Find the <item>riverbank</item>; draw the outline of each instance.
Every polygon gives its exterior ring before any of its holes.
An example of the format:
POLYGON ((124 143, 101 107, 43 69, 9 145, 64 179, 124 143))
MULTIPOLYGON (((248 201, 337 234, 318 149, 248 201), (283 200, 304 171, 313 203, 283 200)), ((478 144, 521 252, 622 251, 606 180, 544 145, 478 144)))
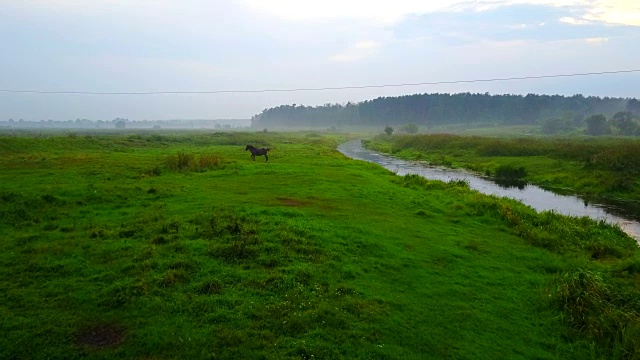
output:
POLYGON ((584 198, 568 195, 561 195, 530 184, 520 184, 505 186, 504 182, 497 182, 473 172, 462 169, 431 165, 424 161, 416 161, 406 160, 363 148, 361 140, 352 140, 339 145, 338 150, 350 158, 372 162, 378 164, 399 175, 417 174, 431 180, 438 180, 446 182, 455 181, 464 181, 473 189, 485 194, 505 198, 515 199, 539 212, 550 211, 569 216, 576 217, 586 216, 597 221, 604 221, 610 224, 618 226, 630 236, 640 243, 640 219, 635 212, 629 213, 627 209, 606 204, 596 203, 587 203, 584 198))
POLYGON ((400 177, 375 165, 348 159, 334 149, 346 136, 306 134, 184 132, 147 135, 8 137, 0 142, 0 290, 0 358, 50 357, 141 358, 364 358, 441 359, 550 358, 575 359, 638 356, 638 293, 634 286, 640 279, 640 260, 635 242, 612 226, 589 220, 537 213, 515 201, 486 196, 470 190, 464 182, 443 183, 412 176, 400 177), (268 164, 259 156, 254 163, 244 148, 247 143, 271 148, 268 164))
POLYGON ((489 176, 500 176, 500 169, 520 169, 524 171, 518 178, 547 189, 566 194, 572 194, 604 199, 631 208, 636 214, 640 211, 640 141, 633 139, 563 138, 554 139, 526 137, 518 138, 499 138, 438 134, 434 135, 408 135, 378 136, 365 143, 366 147, 405 159, 414 160, 423 160, 436 165, 463 168, 489 176))

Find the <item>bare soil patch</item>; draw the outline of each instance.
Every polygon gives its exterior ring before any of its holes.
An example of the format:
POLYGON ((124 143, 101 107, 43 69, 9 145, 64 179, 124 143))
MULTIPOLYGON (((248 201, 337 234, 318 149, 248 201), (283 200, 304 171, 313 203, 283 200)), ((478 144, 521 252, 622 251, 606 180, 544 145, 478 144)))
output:
POLYGON ((277 198, 283 205, 296 207, 299 206, 305 205, 305 202, 298 200, 290 198, 277 198))
POLYGON ((116 325, 98 324, 83 329, 76 334, 76 342, 78 345, 101 349, 100 348, 114 347, 120 345, 124 339, 124 331, 123 327, 116 325))

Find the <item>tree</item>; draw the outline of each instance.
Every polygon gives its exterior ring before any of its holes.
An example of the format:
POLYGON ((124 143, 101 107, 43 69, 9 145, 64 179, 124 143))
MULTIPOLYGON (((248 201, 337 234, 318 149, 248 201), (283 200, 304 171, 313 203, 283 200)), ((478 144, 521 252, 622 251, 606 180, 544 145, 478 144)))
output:
POLYGON ((571 120, 559 119, 548 119, 543 121, 541 125, 541 130, 543 134, 553 135, 562 132, 566 132, 571 130, 572 128, 571 120))
POLYGON ((394 131, 393 127, 387 125, 384 130, 384 131, 387 135, 391 135, 394 131))
POLYGON ((621 111, 612 116, 611 122, 615 127, 619 129, 621 134, 626 135, 634 135, 637 125, 633 119, 633 114, 628 111, 621 111))
POLYGON ((596 136, 605 135, 611 133, 610 126, 605 116, 601 114, 596 115, 592 115, 585 119, 587 125, 586 134, 596 136))
POLYGON ((112 120, 112 122, 117 129, 123 129, 125 128, 127 123, 129 120, 125 118, 116 118, 112 120))
POLYGON ((628 99, 627 105, 626 107, 628 111, 635 115, 636 115, 640 116, 640 101, 634 98, 629 100, 628 99))
POLYGON ((407 124, 403 126, 402 130, 405 132, 412 134, 414 134, 418 132, 418 125, 411 123, 412 124, 407 124))
POLYGON ((581 127, 584 123, 585 116, 582 114, 578 113, 573 115, 571 121, 573 125, 577 127, 581 127))
POLYGON ((634 99, 587 97, 580 95, 569 97, 557 95, 499 95, 464 93, 455 94, 436 93, 432 94, 417 94, 394 97, 381 97, 356 103, 338 104, 326 104, 318 106, 290 105, 281 105, 266 109, 251 118, 251 126, 256 129, 283 127, 303 127, 320 128, 361 125, 393 126, 402 132, 405 124, 418 124, 428 129, 444 124, 530 124, 550 119, 572 120, 574 127, 584 126, 585 114, 603 114, 608 118, 618 111, 628 111, 636 116, 640 115, 640 102, 634 99))

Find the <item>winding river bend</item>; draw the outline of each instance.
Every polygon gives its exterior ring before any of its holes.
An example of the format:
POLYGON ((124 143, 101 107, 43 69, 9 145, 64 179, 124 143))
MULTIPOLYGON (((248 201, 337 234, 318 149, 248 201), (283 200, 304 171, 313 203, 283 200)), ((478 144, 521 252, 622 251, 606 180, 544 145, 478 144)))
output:
POLYGON ((401 175, 410 174, 417 174, 429 179, 445 181, 460 179, 468 181, 470 187, 483 193, 503 197, 513 198, 539 211, 552 210, 562 214, 574 216, 586 216, 618 225, 628 234, 640 243, 640 216, 629 213, 623 208, 611 205, 588 202, 576 196, 560 195, 533 185, 526 185, 522 188, 514 187, 505 187, 466 171, 462 170, 430 166, 420 163, 395 158, 363 148, 360 140, 354 140, 338 145, 338 151, 351 158, 370 162, 378 164, 389 170, 401 175))

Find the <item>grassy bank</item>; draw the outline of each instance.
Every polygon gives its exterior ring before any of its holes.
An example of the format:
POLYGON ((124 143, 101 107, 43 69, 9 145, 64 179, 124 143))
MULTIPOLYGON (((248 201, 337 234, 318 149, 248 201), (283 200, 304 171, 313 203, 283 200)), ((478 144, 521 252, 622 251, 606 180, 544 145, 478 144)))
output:
POLYGON ((483 196, 460 182, 440 183, 413 176, 399 177, 372 164, 349 160, 334 150, 341 138, 316 134, 186 133, 179 134, 123 135, 12 136, 0 138, 0 331, 0 358, 208 358, 279 359, 287 358, 442 359, 548 358, 553 359, 628 358, 640 356, 638 340, 640 300, 636 287, 640 278, 640 263, 636 243, 616 228, 586 219, 568 218, 549 213, 539 214, 516 202, 483 196), (260 156, 254 163, 243 149, 247 143, 272 148, 267 164, 260 156))
POLYGON ((378 136, 366 145, 370 148, 389 153, 406 159, 425 160, 435 164, 469 169, 492 177, 499 176, 501 170, 522 169, 520 178, 549 189, 640 204, 640 142, 632 139, 604 139, 584 137, 568 138, 497 138, 438 134, 436 135, 408 135, 378 136))

